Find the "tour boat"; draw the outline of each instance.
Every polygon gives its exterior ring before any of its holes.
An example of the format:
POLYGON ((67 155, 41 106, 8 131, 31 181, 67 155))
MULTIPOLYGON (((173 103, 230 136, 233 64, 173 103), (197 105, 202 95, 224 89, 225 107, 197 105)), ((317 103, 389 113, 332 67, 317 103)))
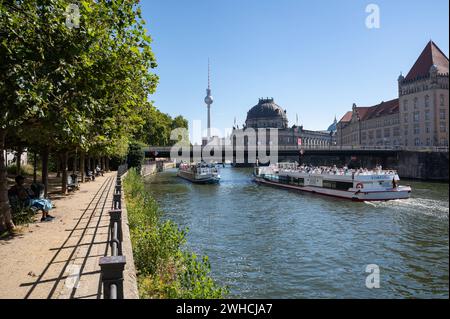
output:
POLYGON ((399 199, 408 199, 411 195, 412 190, 410 186, 399 186, 399 175, 393 170, 382 170, 380 166, 373 170, 361 169, 354 169, 330 167, 317 167, 299 166, 295 163, 279 163, 279 164, 263 167, 255 167, 254 180, 259 183, 324 195, 342 198, 357 201, 385 201, 399 199))
POLYGON ((194 183, 202 184, 206 184, 217 183, 220 181, 220 177, 218 169, 215 165, 205 163, 204 161, 200 163, 181 163, 178 171, 177 176, 188 180, 194 183))

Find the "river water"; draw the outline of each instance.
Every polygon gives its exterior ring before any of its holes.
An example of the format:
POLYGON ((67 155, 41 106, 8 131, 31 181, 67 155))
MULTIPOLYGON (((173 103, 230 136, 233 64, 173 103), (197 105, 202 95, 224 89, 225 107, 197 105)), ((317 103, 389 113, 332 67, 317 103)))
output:
POLYGON ((176 177, 176 170, 170 170, 147 178, 147 190, 153 195, 165 212, 164 218, 171 219, 183 227, 189 227, 188 244, 195 253, 209 256, 213 277, 221 284, 229 287, 231 297, 248 298, 449 298, 449 185, 444 183, 430 183, 411 181, 401 181, 413 186, 413 196, 409 200, 369 203, 360 203, 274 188, 254 183, 251 178, 252 169, 221 168, 221 185, 196 185, 176 177), (371 289, 366 287, 366 267, 373 264, 378 266, 380 287, 371 289))

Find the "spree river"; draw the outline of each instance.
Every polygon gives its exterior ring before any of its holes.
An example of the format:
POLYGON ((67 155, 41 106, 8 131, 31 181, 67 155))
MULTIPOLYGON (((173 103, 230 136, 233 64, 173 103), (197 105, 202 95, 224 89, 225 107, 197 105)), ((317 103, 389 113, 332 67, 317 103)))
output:
POLYGON ((412 199, 386 202, 359 203, 270 187, 253 183, 251 177, 252 169, 221 168, 221 183, 217 185, 196 185, 176 177, 176 170, 170 170, 147 178, 147 189, 159 203, 164 211, 164 218, 173 220, 183 228, 189 227, 188 244, 196 253, 209 256, 213 277, 221 284, 229 287, 231 297, 248 298, 449 298, 449 184, 402 181, 414 187, 412 199), (372 264, 379 266, 380 287, 371 289, 366 288, 366 267, 372 264))

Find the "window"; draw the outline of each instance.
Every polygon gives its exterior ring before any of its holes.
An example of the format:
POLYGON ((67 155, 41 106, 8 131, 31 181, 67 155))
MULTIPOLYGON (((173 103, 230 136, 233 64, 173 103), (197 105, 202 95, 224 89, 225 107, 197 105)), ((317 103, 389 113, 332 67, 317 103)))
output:
POLYGON ((440 96, 440 106, 445 106, 445 97, 442 93, 440 96))
POLYGON ((378 139, 382 138, 382 133, 381 129, 378 129, 376 132, 376 138, 378 139))
POLYGON ((440 120, 445 120, 446 118, 446 110, 444 109, 440 109, 440 120))
POLYGON ((408 125, 405 125, 404 128, 404 136, 408 136, 409 132, 409 130, 408 125))
POLYGON ((414 112, 413 117, 414 122, 419 122, 420 114, 420 112, 416 111, 418 112, 414 112))
POLYGON ((353 188, 353 183, 345 182, 331 181, 323 180, 323 182, 322 187, 325 188, 342 190, 346 190, 346 192, 349 188, 353 188))
POLYGON ((404 100, 403 105, 403 109, 404 111, 408 111, 408 100, 404 100))
POLYGON ((394 127, 393 134, 395 136, 399 136, 400 134, 400 128, 398 127, 394 127))
POLYGON ((420 134, 420 128, 419 124, 415 124, 414 127, 414 134, 416 135, 420 134))
POLYGON ((361 140, 366 140, 367 138, 367 133, 366 132, 362 132, 361 138, 363 139, 361 140))
POLYGON ((447 130, 446 127, 446 123, 444 122, 440 122, 440 132, 444 132, 444 134, 447 130))
POLYGON ((414 109, 418 108, 417 107, 418 98, 416 98, 418 97, 414 98, 414 109))
POLYGON ((431 146, 431 140, 432 139, 428 138, 426 140, 426 146, 431 146))
POLYGON ((429 107, 429 100, 430 100, 428 95, 426 95, 425 98, 425 107, 429 107))
POLYGON ((408 123, 408 113, 404 113, 404 123, 408 123))
POLYGON ((391 132, 390 128, 385 128, 384 131, 384 137, 389 138, 390 136, 390 130, 391 132))
POLYGON ((373 139, 374 137, 373 131, 369 131, 369 139, 373 139))
POLYGON ((420 139, 419 138, 415 138, 415 143, 414 141, 415 145, 416 146, 420 146, 420 139))
POLYGON ((448 146, 448 140, 444 138, 441 138, 440 141, 441 146, 448 146))
POLYGON ((430 110, 426 110, 425 113, 425 118, 426 122, 428 120, 430 120, 430 110))
POLYGON ((426 133, 430 133, 431 131, 430 123, 428 122, 426 122, 425 125, 425 129, 426 133))
POLYGON ((302 178, 293 178, 289 180, 289 184, 297 186, 304 186, 304 179, 302 178))

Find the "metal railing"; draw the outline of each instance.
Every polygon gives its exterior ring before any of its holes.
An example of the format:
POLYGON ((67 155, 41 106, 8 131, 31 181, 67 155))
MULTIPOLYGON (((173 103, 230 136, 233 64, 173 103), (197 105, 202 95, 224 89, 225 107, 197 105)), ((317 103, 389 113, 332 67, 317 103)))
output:
POLYGON ((121 165, 118 170, 116 181, 114 188, 112 209, 108 212, 110 216, 109 235, 109 241, 111 252, 111 256, 107 256, 101 257, 99 263, 101 270, 101 277, 103 288, 104 299, 124 299, 123 284, 123 273, 126 263, 126 259, 122 252, 123 233, 122 230, 122 183, 121 176, 125 173, 127 169, 126 165, 121 165))

